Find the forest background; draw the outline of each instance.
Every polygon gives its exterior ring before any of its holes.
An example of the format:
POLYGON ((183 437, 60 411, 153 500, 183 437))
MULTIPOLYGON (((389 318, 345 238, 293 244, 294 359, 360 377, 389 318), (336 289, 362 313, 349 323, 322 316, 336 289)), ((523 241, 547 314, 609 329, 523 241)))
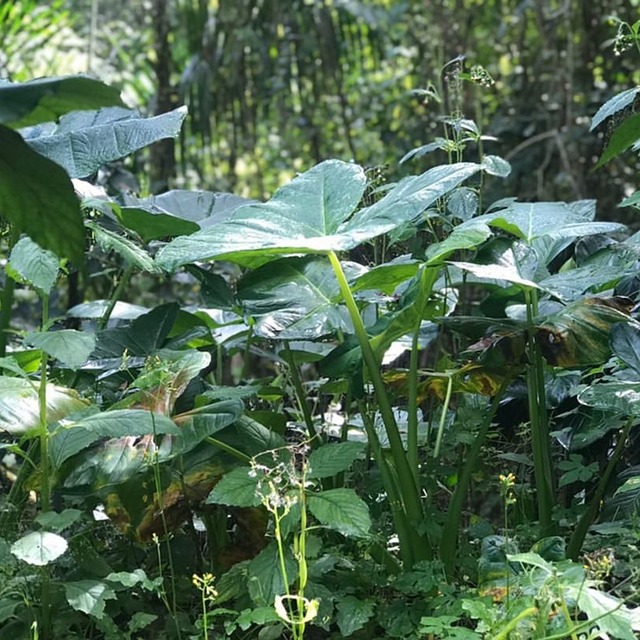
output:
MULTIPOLYGON (((407 151, 442 135, 442 116, 474 119, 484 134, 497 138, 486 143, 486 152, 503 156, 512 164, 511 176, 497 187, 505 194, 518 193, 520 200, 571 200, 596 197, 601 215, 612 216, 625 191, 625 179, 637 170, 633 162, 612 162, 602 171, 590 172, 603 142, 589 132, 590 118, 605 100, 639 79, 635 56, 625 56, 625 34, 618 31, 619 21, 637 15, 638 0, 487 0, 285 0, 148 0, 144 1, 58 0, 47 2, 6 2, 0 12, 0 76, 22 81, 40 76, 88 73, 122 88, 130 106, 158 114, 185 103, 190 111, 179 142, 159 142, 151 153, 149 190, 159 193, 170 186, 233 192, 244 196, 264 198, 295 174, 329 157, 357 161, 397 179, 399 161, 407 151)), ((446 151, 438 151, 420 161, 433 164, 446 160, 446 151)))

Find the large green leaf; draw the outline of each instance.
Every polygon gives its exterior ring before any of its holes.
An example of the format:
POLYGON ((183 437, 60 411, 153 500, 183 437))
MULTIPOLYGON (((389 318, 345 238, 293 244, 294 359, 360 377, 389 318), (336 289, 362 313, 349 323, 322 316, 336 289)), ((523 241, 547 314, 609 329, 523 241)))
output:
POLYGON ((541 263, 548 264, 573 242, 587 236, 616 233, 625 233, 627 230, 624 224, 610 222, 584 222, 568 224, 554 231, 551 231, 540 236, 535 239, 532 244, 540 259, 541 263))
POLYGON ((631 467, 620 474, 616 480, 623 482, 616 490, 613 496, 606 500, 603 517, 612 520, 627 520, 634 521, 640 513, 640 475, 638 475, 639 467, 631 467))
POLYGON ((157 273, 159 270, 152 259, 143 249, 127 238, 101 227, 97 224, 87 221, 86 226, 92 230, 97 243, 103 251, 108 252, 113 250, 122 257, 127 264, 139 270, 151 273, 157 273))
POLYGON ((103 619, 107 599, 117 599, 116 594, 113 589, 103 582, 96 580, 79 580, 81 581, 69 582, 64 583, 65 593, 67 601, 72 608, 78 611, 81 611, 98 619, 103 619))
POLYGON ((115 211, 118 218, 123 225, 139 234, 146 241, 166 237, 191 234, 209 225, 219 223, 229 218, 236 209, 253 201, 228 193, 215 193, 202 191, 173 190, 156 196, 140 199, 128 195, 125 199, 125 206, 117 207, 115 211))
POLYGON ((599 265, 588 265, 581 267, 560 272, 543 279, 538 282, 540 288, 560 299, 567 302, 576 300, 591 289, 610 288, 628 273, 613 265, 609 266, 599 265))
POLYGON ((602 382, 591 385, 578 394, 578 400, 583 404, 605 411, 609 411, 630 416, 640 416, 640 383, 636 382, 602 382))
POLYGON ((604 233, 623 230, 625 226, 613 223, 592 223, 595 216, 595 201, 585 200, 570 203, 556 202, 521 203, 513 202, 506 209, 482 215, 458 226, 461 230, 473 228, 480 222, 504 230, 523 240, 528 244, 532 244, 536 239, 547 236, 551 236, 555 242, 564 238, 573 238, 592 233, 604 233))
POLYGON ((607 361, 611 354, 610 341, 611 329, 615 324, 628 321, 627 310, 614 298, 590 298, 579 300, 570 304, 560 311, 547 317, 537 328, 537 339, 540 344, 544 356, 550 364, 567 368, 602 364, 607 361))
POLYGON ((531 289, 537 289, 538 285, 531 280, 522 277, 515 265, 510 266, 497 264, 492 264, 488 265, 463 262, 452 262, 451 264, 460 268, 470 273, 483 280, 506 281, 524 288, 531 289))
POLYGON ((405 179, 373 205, 360 210, 350 217, 363 195, 365 184, 364 172, 361 167, 330 159, 314 167, 277 191, 270 201, 264 204, 248 205, 237 209, 228 220, 187 237, 177 238, 159 252, 156 260, 163 269, 171 271, 190 262, 223 258, 240 262, 252 258, 266 259, 270 256, 297 253, 324 253, 334 250, 348 250, 366 241, 416 219, 423 210, 460 183, 480 170, 479 165, 466 163, 434 168, 419 176, 405 179))
POLYGON ((60 166, 31 149, 18 133, 0 125, 0 215, 6 219, 18 230, 26 234, 43 248, 51 250, 59 256, 70 258, 77 266, 83 263, 85 235, 79 203, 68 175, 60 166))
POLYGON ((205 306, 210 309, 221 309, 231 311, 238 308, 236 296, 224 277, 218 274, 194 265, 190 265, 185 268, 200 284, 200 295, 205 306))
MULTIPOLYGON (((286 589, 280 568, 281 562, 279 558, 277 545, 274 541, 249 562, 248 573, 249 577, 248 586, 248 591, 254 603, 259 606, 272 606, 276 596, 286 594, 286 589)), ((285 546, 285 552, 283 560, 290 585, 297 577, 297 564, 289 548, 285 546)))
POLYGON ((463 226, 461 225, 457 227, 442 241, 429 246, 426 253, 427 263, 430 265, 436 264, 447 258, 455 251, 472 249, 477 247, 491 236, 491 230, 488 225, 479 221, 475 220, 463 226))
POLYGON ((244 416, 238 418, 240 402, 221 402, 199 412, 197 416, 192 412, 175 417, 175 421, 181 425, 179 435, 167 434, 157 442, 151 435, 138 438, 130 436, 98 443, 66 461, 58 473, 61 490, 97 494, 107 507, 107 513, 120 527, 140 541, 149 542, 155 532, 158 536, 165 531, 165 524, 170 530, 181 525, 191 514, 191 506, 204 500, 221 477, 239 465, 245 465, 247 458, 283 446, 283 440, 258 423, 244 416), (157 489, 158 481, 162 489, 159 496, 157 489))
POLYGON ((94 334, 72 330, 62 330, 46 332, 36 332, 28 334, 25 338, 25 343, 34 348, 39 349, 58 360, 65 366, 72 369, 80 367, 87 359, 95 348, 96 339, 94 334))
MULTIPOLYGON (((38 388, 30 381, 22 378, 0 377, 0 431, 6 431, 13 435, 23 434, 37 427, 40 423, 38 388)), ((79 397, 74 390, 48 384, 46 397, 47 403, 47 421, 51 423, 61 419, 72 413, 87 408, 87 403, 79 397)))
POLYGON ((622 122, 613 133, 595 168, 599 168, 611 160, 625 151, 640 139, 640 113, 635 113, 622 122))
POLYGON ((96 111, 74 112, 62 117, 58 125, 53 124, 39 125, 24 131, 25 138, 32 148, 63 167, 72 178, 82 178, 90 175, 96 171, 104 164, 124 157, 163 138, 177 137, 187 112, 185 106, 151 118, 143 118, 138 112, 117 107, 111 107, 96 111))
MULTIPOLYGON (((271 339, 311 340, 336 331, 352 332, 352 326, 345 307, 340 305, 341 295, 334 271, 326 258, 305 257, 299 258, 283 258, 258 268, 240 281, 238 289, 238 297, 247 314, 256 317, 255 331, 260 336, 271 339)), ((349 281, 364 273, 365 268, 357 263, 345 262, 343 268, 349 281)))
POLYGON ((371 526, 368 507, 356 494, 352 489, 340 488, 313 493, 308 496, 308 506, 310 511, 321 524, 329 528, 337 531, 348 537, 367 537, 371 526))
POLYGON ((611 98, 600 107, 594 116, 589 130, 592 131, 603 121, 625 108, 633 102, 636 96, 640 91, 640 87, 635 87, 625 90, 611 98))
POLYGON ((238 467, 225 475, 216 485, 205 501, 208 504, 221 504, 238 507, 246 507, 257 506, 261 504, 261 499, 258 489, 258 479, 257 474, 248 467, 238 467))
POLYGON ((365 447, 364 443, 346 441, 341 443, 327 444, 313 451, 309 457, 309 477, 318 478, 332 477, 337 474, 348 469, 357 458, 362 455, 365 447))
POLYGON ((368 621, 373 617, 376 604, 374 600, 363 600, 350 595, 338 599, 337 606, 336 622, 344 639, 351 636, 354 632, 364 628, 368 621))
POLYGON ((375 289, 391 296, 399 285, 415 275, 420 267, 420 261, 412 259, 409 255, 404 255, 388 262, 370 269, 363 274, 357 277, 351 287, 353 293, 363 290, 368 290, 375 289))
POLYGON ((120 358, 125 352, 130 356, 147 356, 155 352, 161 347, 168 336, 175 322, 180 309, 176 303, 169 303, 158 307, 132 321, 129 327, 105 330, 99 334, 96 348, 92 358, 120 358))
POLYGON ((638 374, 640 374, 640 327, 636 324, 621 323, 613 326, 611 333, 611 345, 614 353, 638 374))
POLYGON ((48 296, 57 279, 60 261, 56 255, 44 249, 27 237, 20 239, 11 250, 7 272, 12 278, 26 282, 48 296))
POLYGON ((67 541, 62 537, 56 534, 44 531, 28 533, 15 542, 11 548, 11 553, 20 559, 29 564, 37 566, 44 566, 49 564, 65 553, 68 547, 67 541))
POLYGON ((594 633, 600 631, 603 637, 615 638, 619 640, 633 640, 637 638, 637 631, 640 631, 640 618, 637 609, 631 609, 623 604, 623 600, 610 595, 599 589, 581 584, 572 588, 569 592, 570 596, 575 598, 578 606, 593 624, 594 633))
POLYGON ((124 106, 120 97, 120 90, 88 77, 72 76, 56 78, 42 78, 23 83, 0 82, 0 123, 16 128, 28 126, 43 122, 55 121, 62 115, 71 111, 95 109, 108 106, 124 106))
MULTIPOLYGON (((179 428, 166 416, 153 414, 144 410, 115 410, 107 412, 97 413, 73 421, 67 420, 60 423, 54 428, 50 438, 49 454, 54 467, 58 468, 68 459, 87 448, 94 443, 104 438, 133 438, 141 436, 159 434, 180 434, 179 428)), ((107 467, 122 465, 123 460, 119 460, 116 455, 107 461, 107 467)))

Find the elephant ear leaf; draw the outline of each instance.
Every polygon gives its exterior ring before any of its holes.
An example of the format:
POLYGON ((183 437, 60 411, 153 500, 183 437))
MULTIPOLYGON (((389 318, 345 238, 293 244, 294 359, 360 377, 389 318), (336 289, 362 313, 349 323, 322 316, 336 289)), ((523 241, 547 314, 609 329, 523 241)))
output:
POLYGON ((0 122, 14 128, 19 128, 34 125, 39 123, 56 121, 59 117, 71 111, 97 109, 107 106, 125 106, 120 97, 120 90, 88 77, 76 76, 54 78, 42 78, 23 83, 14 83, 0 80, 0 122))
POLYGON ((613 326, 629 320, 630 300, 622 297, 592 298, 578 301, 567 306, 559 312, 548 317, 546 321, 538 326, 538 339, 544 356, 550 364, 567 368, 603 364, 611 355, 610 338, 613 326))
POLYGON ((481 170, 481 165, 465 163, 436 167, 422 174, 403 179, 379 201, 354 213, 363 196, 366 180, 362 167, 336 160, 328 160, 305 172, 277 191, 269 202, 242 206, 236 209, 228 219, 188 236, 176 238, 158 253, 157 261, 162 270, 171 271, 192 262, 222 258, 244 264, 271 261, 274 257, 290 254, 320 254, 351 249, 366 241, 417 220, 425 209, 465 180, 481 170))
POLYGON ((633 369, 636 373, 640 375, 640 325, 625 323, 621 323, 614 326, 611 333, 611 345, 614 353, 626 364, 633 369))
POLYGON ((33 150, 19 134, 0 124, 0 215, 9 221, 16 230, 27 235, 42 248, 50 250, 60 257, 70 259, 77 265, 83 264, 85 234, 80 206, 70 179, 62 167, 33 150))

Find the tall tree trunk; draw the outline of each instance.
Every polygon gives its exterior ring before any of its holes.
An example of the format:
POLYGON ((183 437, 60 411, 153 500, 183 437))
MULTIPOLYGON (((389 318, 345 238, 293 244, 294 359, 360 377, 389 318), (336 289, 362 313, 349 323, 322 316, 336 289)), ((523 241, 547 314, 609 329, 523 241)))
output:
MULTIPOLYGON (((166 113, 173 108, 173 93, 171 83, 172 59, 169 38, 170 25, 168 0, 153 0, 152 19, 156 57, 154 68, 157 81, 157 89, 155 115, 166 113)), ((155 143, 151 149, 151 166, 150 171, 152 193, 160 193, 169 190, 171 180, 175 175, 175 144, 173 139, 166 139, 155 143)))

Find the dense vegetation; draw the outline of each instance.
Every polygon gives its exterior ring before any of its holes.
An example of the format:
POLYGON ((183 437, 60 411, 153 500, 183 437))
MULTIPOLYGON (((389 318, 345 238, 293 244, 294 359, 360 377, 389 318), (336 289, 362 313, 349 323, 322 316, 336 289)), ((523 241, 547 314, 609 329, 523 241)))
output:
POLYGON ((635 212, 640 206, 635 170, 640 137, 636 75, 640 22, 604 21, 593 2, 577 22, 574 4, 456 3, 434 3, 428 13, 419 2, 151 2, 151 23, 132 32, 113 5, 110 17, 94 2, 91 30, 81 28, 72 3, 23 1, 0 6, 6 80, 0 83, 0 207, 4 269, 0 306, 0 638, 255 638, 634 639, 640 631, 638 524, 640 493, 637 426, 640 421, 639 235, 612 206, 635 212), (41 48, 64 52, 58 34, 73 34, 89 68, 114 84, 75 75, 38 78, 41 48), (126 100, 156 102, 146 115, 128 107, 126 100), (153 47, 154 79, 142 73, 148 48, 153 47), (478 61, 447 56, 466 45, 478 61), (129 50, 112 44, 128 28, 129 50), (531 98, 537 90, 549 109, 538 111, 531 98), (111 41, 116 61, 100 52, 111 41), (548 71, 558 61, 560 81, 548 71), (97 30, 100 17, 114 28, 97 30))

